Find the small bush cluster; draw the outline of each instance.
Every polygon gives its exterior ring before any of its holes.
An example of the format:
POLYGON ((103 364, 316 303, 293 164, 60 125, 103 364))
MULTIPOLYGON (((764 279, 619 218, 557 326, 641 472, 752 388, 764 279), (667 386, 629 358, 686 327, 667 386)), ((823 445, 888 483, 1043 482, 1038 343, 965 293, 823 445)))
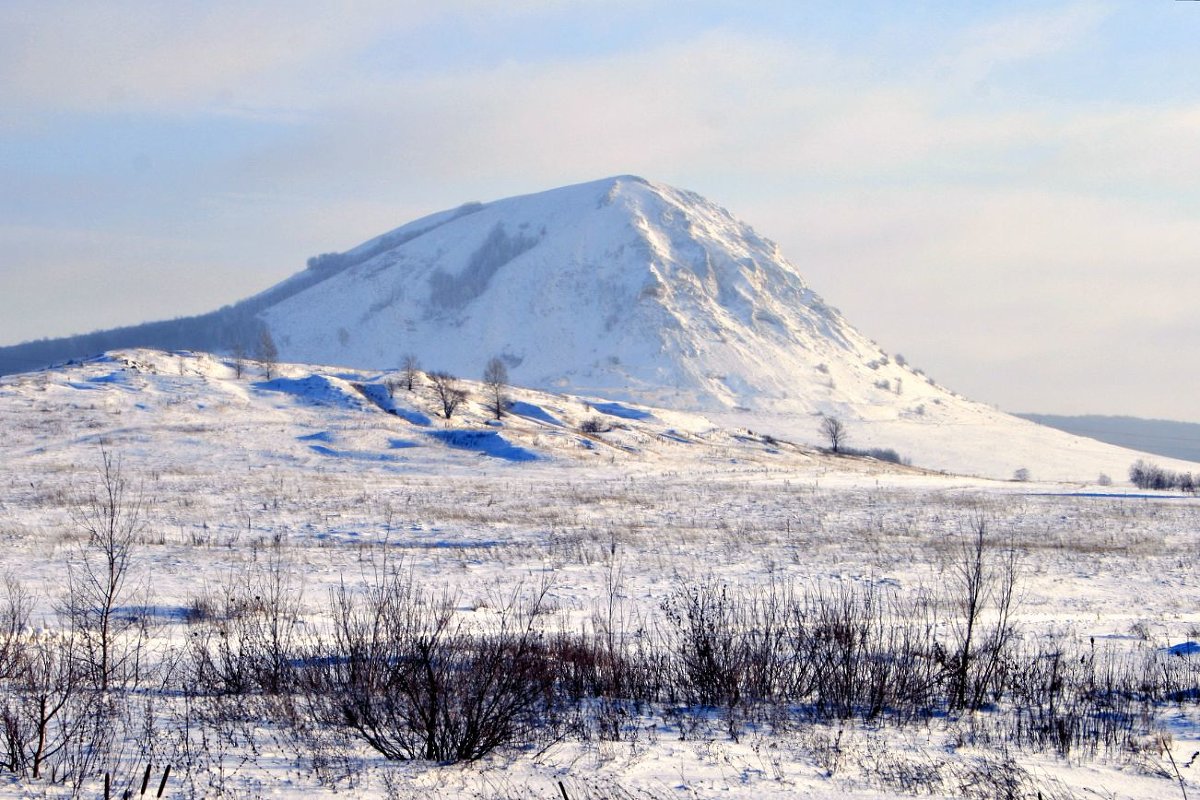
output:
POLYGON ((580 424, 580 432, 588 434, 595 434, 607 432, 612 429, 611 425, 605 420, 599 417, 594 416, 584 419, 580 424))
POLYGON ((356 739, 389 759, 471 761, 502 747, 544 745, 567 736, 621 741, 635 739, 649 727, 669 726, 686 738, 718 722, 735 738, 751 727, 854 721, 900 725, 962 719, 965 738, 1067 754, 1132 747, 1162 704, 1200 701, 1200 661, 1146 648, 1130 653, 1082 649, 1069 642, 1023 644, 1011 619, 1018 575, 1015 551, 995 544, 980 521, 964 541, 942 594, 905 601, 879 586, 822 588, 777 584, 746 590, 711 581, 679 583, 650 618, 630 618, 615 593, 581 631, 544 629, 546 589, 513 595, 488 609, 483 622, 465 619, 455 598, 426 591, 400 571, 389 571, 358 591, 343 586, 329 598, 330 633, 290 640, 288 657, 280 659, 272 621, 292 614, 273 610, 285 595, 269 592, 267 607, 254 612, 266 623, 242 628, 240 654, 263 665, 245 670, 250 680, 196 680, 197 691, 276 698, 266 706, 280 728, 296 728, 314 751, 323 736, 356 739))
MULTIPOLYGON (((329 624, 301 625, 285 569, 275 561, 237 578, 203 603, 186 650, 145 659, 102 692, 93 665, 68 637, 28 637, 26 599, 11 583, 0 629, 0 707, 3 713, 0 771, 63 782, 122 768, 132 752, 140 764, 172 762, 192 797, 214 790, 202 783, 229 766, 231 750, 255 752, 265 734, 289 744, 317 775, 337 774, 338 754, 355 741, 392 760, 471 761, 507 747, 540 748, 567 737, 625 742, 664 728, 683 738, 710 735, 715 723, 736 739, 748 730, 784 730, 801 724, 855 721, 903 726, 943 719, 957 725, 964 740, 1075 756, 1126 750, 1153 731, 1150 720, 1166 704, 1200 702, 1200 661, 1148 648, 1121 653, 1065 642, 1021 642, 1010 618, 1015 574, 1011 553, 986 543, 981 526, 948 576, 945 594, 906 601, 878 586, 736 588, 712 581, 678 583, 649 618, 634 618, 619 607, 619 593, 580 631, 545 628, 546 590, 513 593, 481 614, 464 613, 454 597, 427 591, 400 570, 387 570, 361 588, 340 587, 320 613, 329 624), (141 689, 152 678, 162 694, 141 689)), ((129 631, 126 642, 145 638, 129 631)))
POLYGON ((516 596, 494 617, 496 625, 471 631, 455 614, 454 598, 426 596, 399 574, 393 573, 360 595, 342 587, 331 599, 335 630, 330 638, 312 641, 297 670, 298 704, 320 725, 344 729, 390 760, 421 759, 442 762, 472 761, 503 745, 537 740, 537 731, 553 722, 553 661, 543 637, 533 626, 544 596, 529 600, 516 596))
POLYGON ((891 448, 870 448, 862 449, 842 447, 841 453, 848 455, 873 458, 877 460, 896 464, 907 465, 911 465, 911 459, 902 456, 895 450, 891 448))
POLYGON ((1145 490, 1177 490, 1194 494, 1197 489, 1197 479, 1189 472, 1180 473, 1165 469, 1158 465, 1140 459, 1131 466, 1129 474, 1130 480, 1137 488, 1145 490))

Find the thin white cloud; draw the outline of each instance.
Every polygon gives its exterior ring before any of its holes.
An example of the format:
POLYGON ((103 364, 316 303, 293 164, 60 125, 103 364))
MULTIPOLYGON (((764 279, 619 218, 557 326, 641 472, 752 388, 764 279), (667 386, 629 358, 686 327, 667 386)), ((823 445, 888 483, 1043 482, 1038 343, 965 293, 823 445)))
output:
POLYGON ((1086 0, 1056 7, 1016 12, 979 24, 961 35, 950 51, 935 61, 935 73, 947 86, 960 87, 981 81, 999 68, 1052 55, 1077 45, 1113 13, 1112 4, 1096 0, 1086 0))
POLYGON ((0 4, 0 104, 26 113, 47 110, 160 113, 302 111, 321 107, 340 96, 346 84, 360 78, 362 66, 354 61, 364 50, 391 37, 410 35, 437 21, 456 20, 458 25, 486 25, 489 19, 519 18, 573 5, 559 0, 531 0, 502 4, 473 0, 440 0, 437 4, 410 0, 347 0, 335 4, 267 0, 250 4, 221 0, 193 3, 163 3, 140 0, 115 0, 102 3, 52 2, 13 2, 0 4))
POLYGON ((154 3, 120 0, 102 3, 7 3, 0 10, 0 102, 23 110, 126 111, 170 113, 217 110, 223 107, 310 108, 331 88, 321 80, 322 74, 343 66, 343 60, 390 29, 407 31, 418 27, 436 11, 429 3, 352 0, 343 3, 303 5, 279 0, 250 4, 232 2, 154 3))

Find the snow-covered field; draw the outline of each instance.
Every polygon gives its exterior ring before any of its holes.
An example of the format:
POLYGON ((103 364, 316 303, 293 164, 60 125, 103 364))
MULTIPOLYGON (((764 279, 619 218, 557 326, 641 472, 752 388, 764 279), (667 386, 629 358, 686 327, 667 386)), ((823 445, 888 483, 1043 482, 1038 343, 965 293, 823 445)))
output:
MULTIPOLYGON (((1101 470, 1085 460, 1074 483, 992 481, 821 453, 819 435, 782 441, 745 418, 743 428, 722 427, 700 415, 513 389, 510 415, 491 421, 477 385, 461 413, 445 421, 423 375, 414 391, 385 385, 398 376, 282 365, 268 381, 256 364, 239 377, 230 361, 204 355, 128 351, 80 364, 0 379, 0 522, 5 571, 33 594, 30 640, 61 636, 66 589, 80 576, 88 548, 80 513, 98 484, 103 452, 117 459, 131 501, 143 501, 119 614, 145 628, 147 676, 133 689, 103 693, 104 702, 125 702, 119 736, 78 775, 62 754, 53 775, 5 777, 0 793, 17 796, 102 793, 105 769, 114 779, 113 797, 139 788, 148 759, 153 765, 151 795, 166 763, 173 767, 164 796, 561 797, 1039 797, 1171 797, 1198 791, 1199 712, 1194 692, 1139 706, 1136 736, 1068 752, 984 736, 1014 705, 1010 699, 974 712, 937 710, 915 721, 815 719, 801 708, 758 709, 661 703, 630 710, 612 737, 579 725, 460 764, 384 760, 361 740, 297 736, 276 719, 256 716, 253 694, 230 701, 247 713, 236 725, 212 716, 221 698, 193 697, 182 682, 184 656, 206 637, 220 637, 220 602, 244 588, 288 598, 296 641, 330 632, 330 595, 343 585, 353 594, 390 566, 428 593, 450 593, 456 618, 483 631, 496 624, 512 597, 543 596, 535 624, 544 632, 666 630, 672 607, 695 590, 761 599, 768 592, 875 592, 896 610, 936 606, 935 635, 954 641, 964 544, 984 525, 988 556, 1015 553, 1014 636, 1023 652, 1099 653, 1182 665, 1192 688, 1200 669, 1185 643, 1200 640, 1200 587, 1194 567, 1200 536, 1195 498, 1134 490, 1117 471, 1113 487, 1088 484, 1101 470)), ((1037 447, 970 431, 984 448, 1026 447, 1025 462, 1038 478, 1037 447)), ((1106 448, 1102 465, 1114 464, 1122 451, 1106 448)))

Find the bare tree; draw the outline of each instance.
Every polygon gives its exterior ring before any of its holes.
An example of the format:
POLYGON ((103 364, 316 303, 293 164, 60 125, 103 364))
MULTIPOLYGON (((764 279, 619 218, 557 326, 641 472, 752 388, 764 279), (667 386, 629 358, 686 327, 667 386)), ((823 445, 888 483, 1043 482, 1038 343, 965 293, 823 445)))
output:
POLYGON ((828 443, 830 451, 836 454, 839 453, 846 442, 848 435, 845 424, 837 417, 829 416, 823 416, 820 425, 820 431, 828 443))
POLYGON ((107 692, 111 682, 137 678, 137 662, 141 648, 141 637, 129 642, 127 637, 138 625, 137 619, 118 611, 131 597, 134 588, 129 585, 135 539, 144 526, 142 495, 130 491, 120 460, 102 448, 98 483, 90 493, 76 501, 71 511, 72 519, 87 537, 68 570, 67 593, 64 610, 76 638, 90 678, 99 689, 107 692))
POLYGON ((497 420, 502 418, 507 401, 506 390, 508 386, 508 372, 504 361, 498 357, 492 357, 487 363, 483 375, 483 382, 487 391, 490 409, 497 420))
POLYGON ((278 349, 268 329, 263 327, 260 332, 259 340, 256 349, 256 358, 261 365, 266 379, 271 380, 278 363, 278 349))
POLYGON ((428 374, 432 382, 435 395, 441 404, 445 418, 450 419, 459 406, 467 399, 468 393, 460 387, 456 377, 444 371, 439 371, 428 374))
POLYGON ((236 378, 241 379, 245 371, 247 358, 245 346, 238 342, 232 349, 231 355, 236 378))
POLYGON ((413 391, 420 368, 420 363, 416 356, 412 354, 408 354, 403 357, 402 368, 403 381, 408 391, 413 391))
POLYGON ((990 553, 986 520, 980 515, 971 520, 969 535, 963 542, 957 561, 952 565, 951 580, 960 616, 957 632, 959 643, 953 669, 950 703, 955 708, 977 709, 982 706, 1001 666, 1014 632, 1011 617, 1016 599, 1018 576, 1017 550, 1011 541, 1002 549, 990 553), (983 616, 990 609, 990 628, 984 630, 983 616))

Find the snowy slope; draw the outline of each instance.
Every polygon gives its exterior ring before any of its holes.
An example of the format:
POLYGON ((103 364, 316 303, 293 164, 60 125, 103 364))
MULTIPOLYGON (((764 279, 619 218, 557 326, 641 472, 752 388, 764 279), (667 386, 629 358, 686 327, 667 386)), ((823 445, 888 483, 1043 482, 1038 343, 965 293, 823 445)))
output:
MULTIPOLYGON (((447 420, 426 376, 418 375, 412 391, 393 385, 400 375, 307 365, 276 364, 269 380, 257 364, 247 364, 239 377, 235 361, 202 353, 125 350, 43 371, 0 378, 0 425, 6 432, 1 450, 11 462, 84 458, 100 443, 136 457, 241 468, 286 465, 291 468, 354 473, 367 467, 403 474, 438 474, 490 464, 497 467, 527 462, 560 465, 602 463, 661 465, 725 463, 732 454, 747 463, 809 465, 830 459, 813 448, 770 441, 743 430, 724 431, 703 416, 624 403, 513 388, 506 391, 509 409, 501 420, 495 420, 480 384, 461 382, 469 399, 447 420)), ((851 472, 893 469, 868 460, 852 460, 845 465, 851 472)))
POLYGON ((427 368, 477 378, 490 357, 501 355, 518 385, 707 414, 725 428, 744 427, 799 442, 818 444, 820 415, 835 415, 847 423, 853 448, 891 448, 926 468, 1006 479, 1022 469, 1041 479, 1096 480, 1101 473, 1120 479, 1137 454, 1034 425, 954 394, 866 338, 814 293, 776 247, 725 211, 697 195, 637 178, 622 176, 489 203, 471 203, 413 221, 343 253, 316 256, 305 270, 251 298, 207 315, 0 349, 0 372, 90 356, 102 349, 141 347, 219 351, 252 350, 266 324, 286 361, 344 366, 376 372, 397 366, 411 353, 427 368))
MULTIPOLYGON (((401 374, 299 364, 277 364, 270 379, 252 362, 238 376, 234 360, 201 353, 127 350, 55 368, 0 378, 0 419, 7 451, 13 458, 73 458, 102 442, 139 454, 169 447, 176 458, 226 461, 231 469, 263 464, 352 472, 370 465, 399 473, 421 474, 534 461, 559 465, 619 462, 631 468, 704 469, 729 462, 772 469, 921 475, 929 470, 1004 480, 1023 467, 1038 481, 1094 482, 1102 472, 1123 483, 1129 467, 1141 454, 1002 415, 978 404, 962 404, 957 424, 934 425, 925 420, 857 421, 848 425, 850 446, 893 448, 908 458, 916 469, 859 458, 832 457, 822 453, 816 418, 805 415, 741 411, 697 413, 606 399, 512 387, 507 392, 511 408, 501 421, 493 420, 482 385, 463 380, 469 399, 451 419, 445 419, 427 377, 419 375, 413 391, 389 387, 401 374)), ((1149 457, 1168 469, 1195 472, 1195 464, 1149 457)))

